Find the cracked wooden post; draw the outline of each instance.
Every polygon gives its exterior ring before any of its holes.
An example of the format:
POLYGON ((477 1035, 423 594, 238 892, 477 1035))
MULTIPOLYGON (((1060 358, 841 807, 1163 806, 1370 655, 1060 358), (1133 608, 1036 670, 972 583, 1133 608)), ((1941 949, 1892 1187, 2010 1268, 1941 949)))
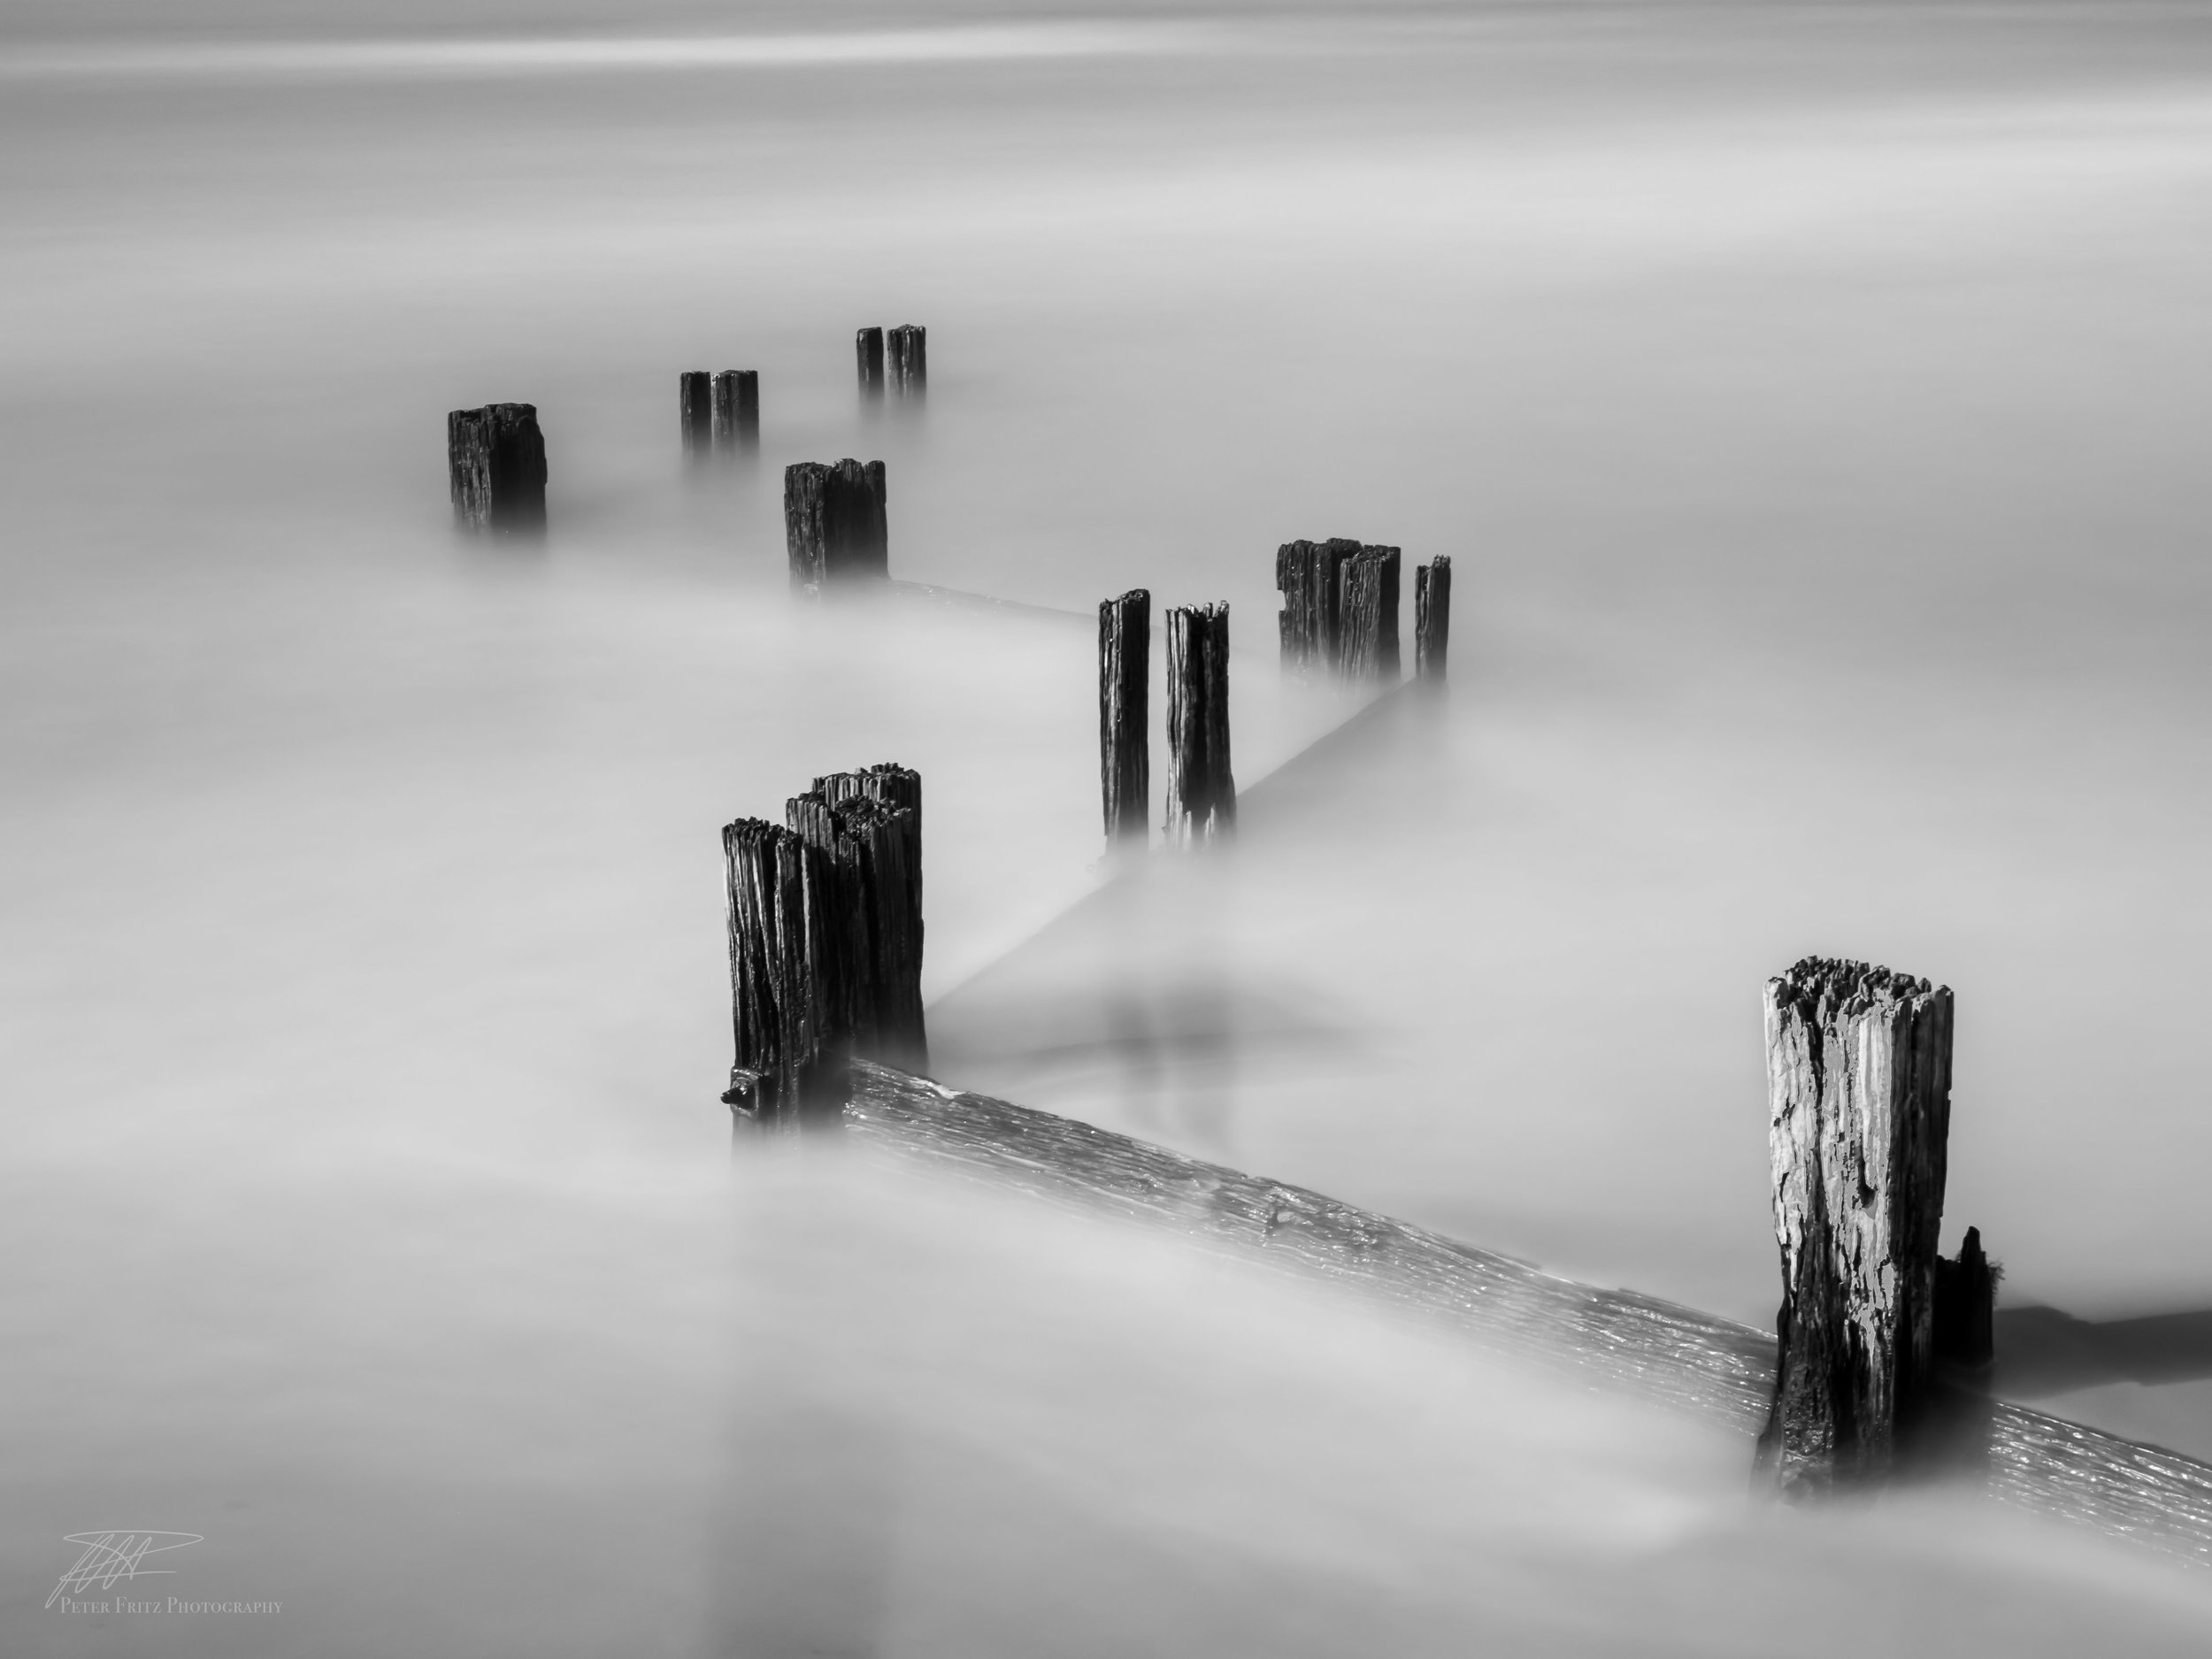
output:
POLYGON ((1394 546, 1362 546, 1340 566, 1340 668, 1348 679, 1392 684, 1399 679, 1401 669, 1399 627, 1401 549, 1394 546))
POLYGON ((714 448, 722 451, 757 449, 759 438, 758 373, 755 370, 718 372, 713 376, 711 392, 711 420, 714 448))
POLYGON ((856 357, 859 392, 864 398, 877 399, 882 397, 885 388, 885 344, 883 329, 879 326, 860 328, 856 334, 856 357))
POLYGON ((706 371, 690 371, 680 374, 680 423, 682 449, 688 459, 703 459, 710 451, 711 438, 712 376, 706 371))
POLYGON ((903 396, 922 396, 926 389, 926 328, 918 325, 905 325, 892 328, 887 334, 888 379, 891 389, 903 396))
POLYGON ((1765 1019, 1775 1221, 1784 1279, 1774 1397, 1756 1463, 1786 1492, 1816 1491, 1887 1473, 1924 1406, 1932 1376, 1934 1279, 1945 1184, 1951 1065, 1953 996, 1948 989, 1863 963, 1809 957, 1765 986, 1765 1019))
POLYGON ((810 795, 826 803, 841 833, 856 844, 864 887, 851 901, 866 910, 868 947, 862 992, 872 1007, 872 1034, 860 1052, 887 1064, 918 1072, 927 1070, 928 1050, 920 985, 924 957, 922 793, 920 774, 910 769, 887 762, 859 771, 816 778, 810 795))
POLYGON ((1279 619, 1281 663, 1287 669, 1333 668, 1338 661, 1342 567, 1360 549, 1360 543, 1342 537, 1322 541, 1295 541, 1278 548, 1275 584, 1285 598, 1279 619))
POLYGON ((1446 680, 1449 632, 1451 565, 1449 556, 1440 556, 1429 565, 1417 567, 1416 573, 1416 612, 1415 672, 1417 680, 1440 685, 1446 680))
POLYGON ((1236 798, 1231 760, 1228 695, 1229 606, 1217 603, 1171 609, 1167 614, 1167 725, 1170 762, 1165 826, 1171 842, 1184 844, 1222 838, 1234 829, 1236 798))
POLYGON ((1148 590, 1135 589, 1099 604, 1100 714, 1101 772, 1104 830, 1110 847, 1130 840, 1141 849, 1148 836, 1148 664, 1150 596, 1148 590))
POLYGON ((776 1123, 795 1123, 814 1093, 826 1036, 825 972, 828 879, 819 854, 797 833, 759 819, 740 819, 724 827, 735 1058, 724 1102, 742 1117, 776 1123))
POLYGON ((794 590, 817 597, 833 583, 882 579, 887 575, 887 495, 886 469, 881 460, 863 464, 849 457, 836 464, 801 463, 786 467, 785 511, 790 580, 794 590))
POLYGON ((545 526, 546 458, 534 404, 502 403, 452 411, 448 416, 449 488, 457 525, 465 530, 523 534, 541 533, 545 526))

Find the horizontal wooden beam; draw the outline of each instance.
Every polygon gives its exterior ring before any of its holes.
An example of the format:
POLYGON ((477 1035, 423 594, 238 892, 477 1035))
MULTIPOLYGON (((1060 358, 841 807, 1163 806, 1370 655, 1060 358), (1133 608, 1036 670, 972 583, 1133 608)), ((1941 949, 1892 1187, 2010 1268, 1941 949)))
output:
MULTIPOLYGON (((1305 1189, 1246 1174, 1059 1117, 941 1086, 878 1064, 855 1062, 842 1123, 847 1136, 941 1171, 1156 1226, 1448 1320, 1489 1350, 1626 1391, 1755 1438, 1769 1415, 1777 1350, 1773 1335, 1647 1296, 1591 1287, 1305 1189)), ((1974 1482, 2001 1500, 2212 1566, 2212 1465, 1954 1387, 1926 1462, 1949 1478, 1974 1482)))

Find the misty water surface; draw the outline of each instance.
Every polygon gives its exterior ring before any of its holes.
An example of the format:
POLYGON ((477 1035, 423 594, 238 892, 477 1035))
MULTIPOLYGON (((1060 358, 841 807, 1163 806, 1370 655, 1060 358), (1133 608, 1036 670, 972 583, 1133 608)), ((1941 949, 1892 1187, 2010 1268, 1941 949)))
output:
MULTIPOLYGON (((1216 13, 592 8, 298 11, 239 0, 185 26, 170 8, 15 6, 0 35, 0 805, 6 1020, 4 1644, 35 1654, 1766 1651, 1790 1599, 1882 1582, 1869 1627, 1807 1632, 1808 1651, 2195 1651, 2212 1615, 2193 1578, 1936 1494, 1874 1514, 1778 1517, 1746 1505, 1742 1446, 1487 1368, 1422 1331, 1156 1244, 809 1156, 730 1168, 718 828, 834 768, 895 757, 927 780, 928 992, 940 1075, 1362 1201, 1562 1269, 1765 1323, 1774 1303, 1757 1009, 1760 981, 1808 951, 1869 956, 1952 984, 1961 1010, 1947 1248, 1971 1220, 2009 1268, 2005 1296, 2095 1319, 2212 1307, 2211 1137, 2194 1032, 2207 995, 2201 437, 2212 346, 2212 41, 2194 7, 1225 9, 1216 13), (1228 599, 1245 835, 1236 856, 1101 885, 1090 607, 1134 584, 1167 603, 1228 599), (1272 549, 1338 534, 1456 563, 1453 692, 1442 710, 1395 709, 1285 767, 1357 702, 1276 675, 1272 549), (894 575, 1026 605, 795 607, 781 574, 780 467, 849 454, 887 461, 894 575), (541 549, 457 544, 443 494, 444 411, 511 397, 541 410, 554 531, 541 549), (111 1525, 197 1532, 174 1585, 280 1615, 98 1618, 46 1608, 73 1532, 111 1525), (764 442, 757 466, 687 472, 674 442, 678 370, 757 366, 764 442), (864 412, 849 384, 852 329, 912 319, 932 334, 926 411, 864 412)), ((2089 1371, 2050 1409, 2212 1453, 2212 1389, 2198 1373, 2154 1387, 2089 1371)))

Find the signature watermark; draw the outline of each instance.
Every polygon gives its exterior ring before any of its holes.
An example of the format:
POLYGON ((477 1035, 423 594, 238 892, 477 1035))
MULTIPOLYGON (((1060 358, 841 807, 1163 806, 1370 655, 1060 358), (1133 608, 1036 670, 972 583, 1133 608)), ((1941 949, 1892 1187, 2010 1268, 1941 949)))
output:
POLYGON ((131 1585, 142 1578, 174 1575, 174 1567, 145 1565, 149 1557, 204 1541, 204 1535, 167 1530, 119 1529, 67 1534, 63 1541, 81 1547, 81 1555, 62 1575, 45 1605, 49 1609, 99 1614, 180 1613, 273 1613, 280 1611, 280 1602, 255 1601, 196 1601, 173 1595, 141 1600, 124 1593, 93 1598, 91 1591, 112 1592, 118 1584, 131 1585))

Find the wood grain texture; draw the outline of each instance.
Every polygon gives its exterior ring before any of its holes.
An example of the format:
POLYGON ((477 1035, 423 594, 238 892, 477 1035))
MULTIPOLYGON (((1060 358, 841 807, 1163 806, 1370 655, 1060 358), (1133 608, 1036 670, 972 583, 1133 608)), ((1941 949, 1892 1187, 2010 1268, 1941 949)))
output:
POLYGON ((857 329, 855 342, 856 373, 859 392, 864 398, 881 398, 885 389, 885 349, 884 330, 879 326, 857 329))
POLYGON ((457 526, 465 531, 535 535, 545 529, 546 454, 534 404, 501 403, 449 412, 448 419, 449 489, 457 526))
POLYGON ((1229 732, 1229 606, 1219 603, 1172 609, 1168 612, 1167 666, 1169 775, 1166 806, 1166 833, 1171 843, 1187 844, 1218 839, 1233 831, 1237 807, 1229 732))
POLYGON ((712 419, 714 377, 707 371, 688 371, 680 374, 680 431, 682 448, 687 457, 696 460, 709 455, 712 446, 712 419))
MULTIPOLYGON (((1595 1289, 1302 1188, 1251 1176, 1064 1118, 942 1087, 895 1070, 857 1062, 850 1071, 841 1125, 847 1138, 944 1176, 1022 1190, 1045 1200, 1162 1229, 1444 1322, 1488 1350, 1584 1384, 1616 1389, 1754 1438, 1769 1418, 1777 1352, 1774 1336, 1634 1292, 1595 1289)), ((2212 1466, 2008 1403, 1967 1396, 1952 1413, 1936 1473, 2009 1503, 2200 1564, 2212 1566, 2212 1466)))
POLYGON ((1344 537, 1320 541, 1301 541, 1282 544, 1276 557, 1276 586, 1285 600, 1278 618, 1281 661, 1286 668, 1304 672, 1323 671, 1363 681, 1394 682, 1400 675, 1401 549, 1365 544, 1344 537))
POLYGON ((1110 845, 1130 841, 1142 847, 1148 836, 1148 667, 1150 597, 1148 590, 1136 589, 1101 603, 1098 609, 1101 778, 1104 833, 1110 845))
POLYGON ((1417 567, 1416 573, 1416 622, 1415 672, 1417 680, 1440 684, 1446 680, 1450 625, 1451 561, 1448 556, 1440 556, 1430 564, 1417 567))
POLYGON ((1394 547, 1366 545, 1344 562, 1340 572, 1339 669, 1348 680, 1386 684, 1396 683, 1401 672, 1399 620, 1401 603, 1401 549, 1394 547))
POLYGON ((1884 1476, 1893 1458, 1899 1435, 1920 1411, 1933 1376, 1933 1287, 1945 1185, 1950 1104, 1952 995, 1948 989, 1863 963, 1808 956, 1766 985, 1764 1002, 1774 1214, 1785 1295, 1779 1318, 1780 1364, 1771 1418, 1760 1447, 1760 1466, 1785 1488, 1884 1476))

